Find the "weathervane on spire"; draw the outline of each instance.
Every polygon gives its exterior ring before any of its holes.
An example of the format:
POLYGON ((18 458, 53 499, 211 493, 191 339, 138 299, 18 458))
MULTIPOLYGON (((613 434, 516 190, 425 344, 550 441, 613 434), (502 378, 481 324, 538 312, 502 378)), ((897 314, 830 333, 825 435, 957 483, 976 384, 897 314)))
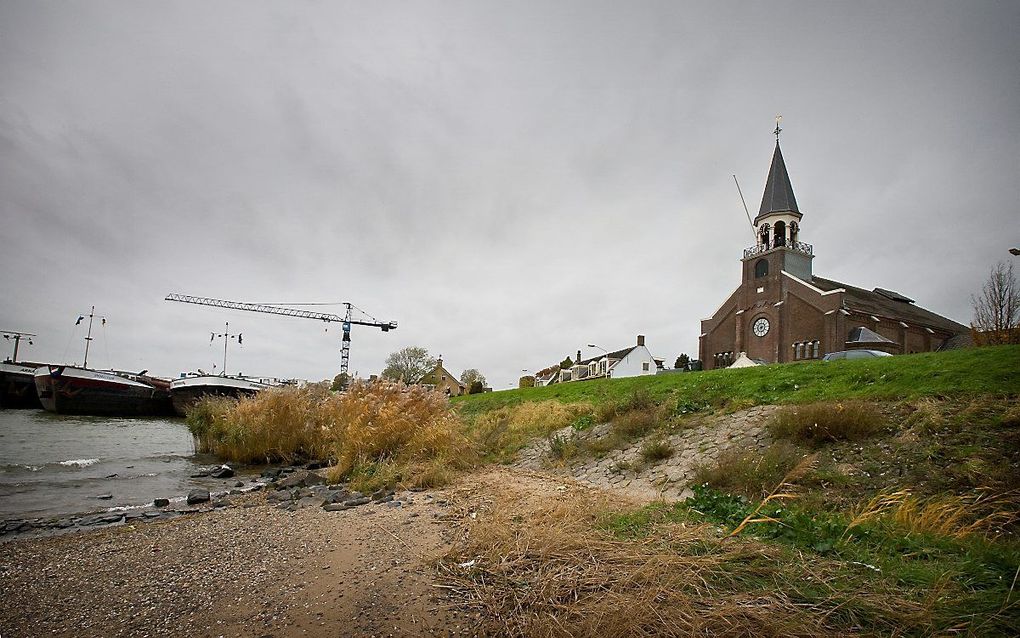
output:
POLYGON ((778 144, 780 132, 783 130, 779 127, 782 119, 782 115, 777 114, 775 120, 776 118, 776 127, 774 133, 777 139, 778 144))

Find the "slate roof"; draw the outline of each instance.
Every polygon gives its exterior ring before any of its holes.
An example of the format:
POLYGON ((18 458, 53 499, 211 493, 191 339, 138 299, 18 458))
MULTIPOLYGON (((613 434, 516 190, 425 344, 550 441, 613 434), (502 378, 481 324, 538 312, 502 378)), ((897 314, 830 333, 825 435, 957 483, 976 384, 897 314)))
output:
POLYGON ((896 343, 891 340, 865 327, 861 326, 851 330, 846 343, 896 343))
POLYGON ((792 187, 778 141, 776 145, 758 217, 774 212, 789 212, 800 213, 797 205, 792 187))
POLYGON ((844 303, 846 309, 864 314, 878 316, 901 321, 907 324, 939 329, 953 333, 967 332, 969 327, 920 307, 906 300, 905 296, 883 289, 867 290, 816 276, 812 276, 811 284, 825 292, 841 288, 845 290, 844 303))
MULTIPOLYGON (((611 360, 615 359, 620 361, 638 346, 631 346, 620 350, 608 353, 608 357, 611 360)), ((588 358, 575 363, 575 365, 586 365, 591 362, 600 360, 606 357, 607 355, 604 353, 594 357, 588 358)))

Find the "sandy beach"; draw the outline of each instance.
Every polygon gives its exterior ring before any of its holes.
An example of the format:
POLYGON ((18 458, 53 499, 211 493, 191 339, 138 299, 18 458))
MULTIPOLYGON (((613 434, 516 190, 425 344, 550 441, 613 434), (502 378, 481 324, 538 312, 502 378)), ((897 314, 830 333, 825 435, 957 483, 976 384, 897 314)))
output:
POLYGON ((532 473, 498 469, 467 476, 449 489, 396 493, 399 503, 374 503, 340 512, 329 512, 314 506, 286 512, 260 492, 233 498, 230 507, 162 521, 134 523, 48 538, 15 538, 0 545, 0 581, 4 594, 0 607, 0 632, 5 638, 23 636, 237 636, 241 637, 461 635, 475 634, 478 618, 459 610, 457 603, 434 579, 433 562, 450 548, 473 515, 497 499, 562 494, 561 482, 532 473))

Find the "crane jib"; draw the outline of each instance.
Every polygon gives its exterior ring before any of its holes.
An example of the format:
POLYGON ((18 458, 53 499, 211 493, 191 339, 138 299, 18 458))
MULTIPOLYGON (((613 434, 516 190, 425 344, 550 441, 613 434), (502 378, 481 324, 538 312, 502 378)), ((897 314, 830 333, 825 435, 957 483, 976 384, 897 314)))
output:
POLYGON ((341 373, 346 374, 348 370, 351 325, 360 325, 380 328, 384 333, 397 328, 397 322, 393 321, 385 322, 356 320, 352 318, 353 305, 345 302, 346 312, 345 316, 263 304, 257 304, 183 295, 171 293, 165 297, 165 301, 171 301, 268 314, 320 320, 326 322, 342 322, 341 373))

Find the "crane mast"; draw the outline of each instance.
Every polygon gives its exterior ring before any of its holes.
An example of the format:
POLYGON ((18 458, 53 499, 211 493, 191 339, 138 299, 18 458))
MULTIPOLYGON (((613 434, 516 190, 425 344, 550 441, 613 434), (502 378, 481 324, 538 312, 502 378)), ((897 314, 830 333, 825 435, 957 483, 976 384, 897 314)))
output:
POLYGON ((258 304, 184 295, 171 293, 166 296, 164 300, 230 309, 316 320, 341 323, 342 327, 341 364, 341 373, 346 376, 348 372, 350 353, 350 333, 352 325, 360 325, 380 328, 384 333, 397 328, 397 322, 393 321, 385 322, 355 319, 353 315, 354 305, 348 302, 342 302, 345 310, 344 316, 328 313, 322 313, 267 304, 258 304))

